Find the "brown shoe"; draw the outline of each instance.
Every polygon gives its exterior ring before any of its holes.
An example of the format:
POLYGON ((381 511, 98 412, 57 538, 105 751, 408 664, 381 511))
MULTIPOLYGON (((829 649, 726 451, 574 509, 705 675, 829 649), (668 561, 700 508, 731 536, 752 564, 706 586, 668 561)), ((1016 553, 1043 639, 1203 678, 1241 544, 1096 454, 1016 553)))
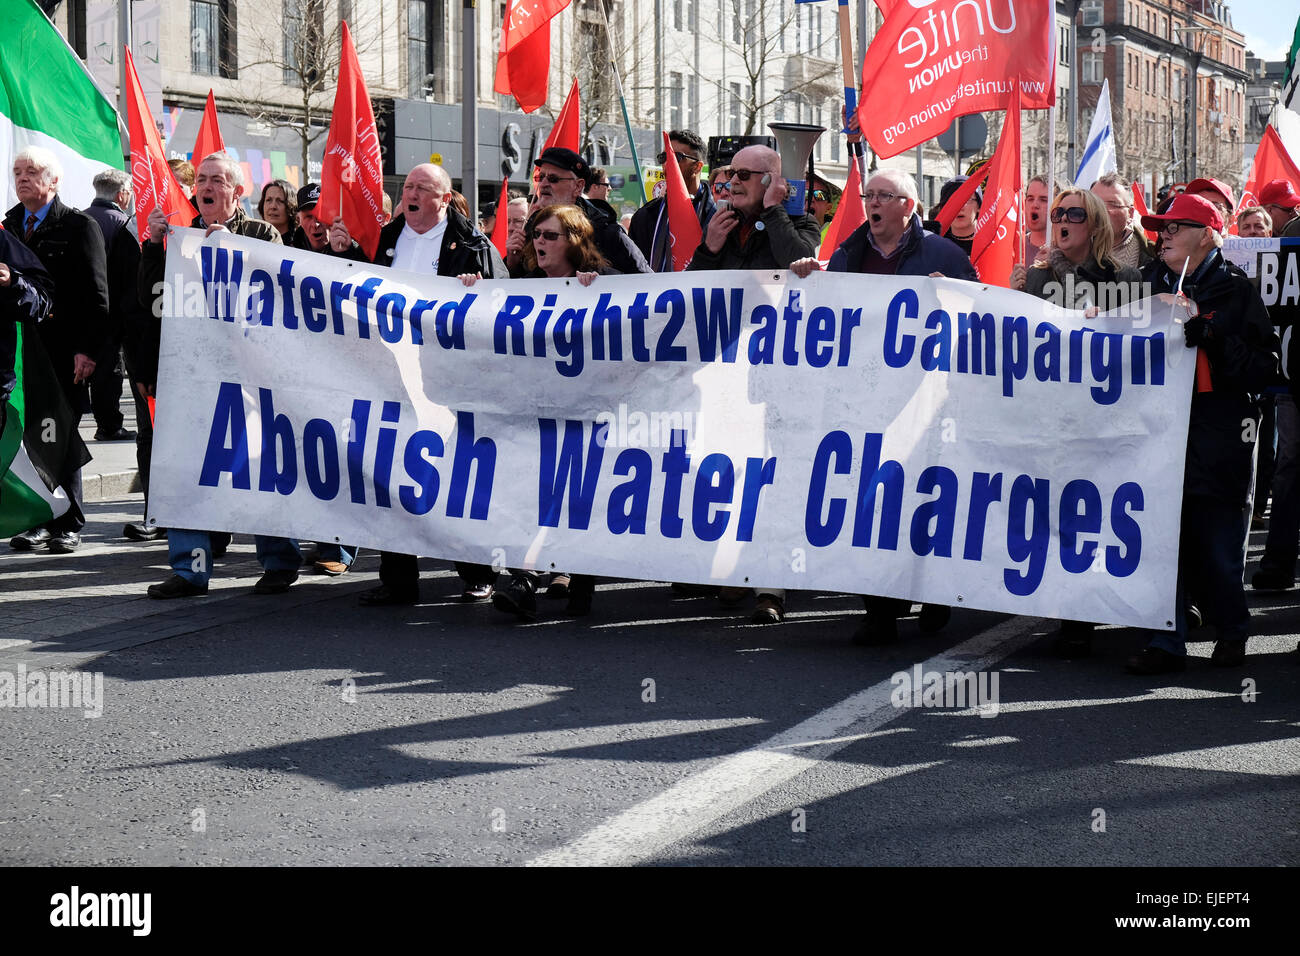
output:
POLYGON ((316 561, 313 566, 313 570, 318 574, 323 574, 331 576, 338 576, 346 573, 350 566, 339 561, 316 561))

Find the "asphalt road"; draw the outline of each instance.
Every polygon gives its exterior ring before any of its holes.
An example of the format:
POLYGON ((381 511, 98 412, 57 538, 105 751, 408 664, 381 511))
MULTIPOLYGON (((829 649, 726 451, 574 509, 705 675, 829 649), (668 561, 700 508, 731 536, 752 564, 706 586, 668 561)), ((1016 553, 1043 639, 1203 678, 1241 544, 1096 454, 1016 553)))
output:
POLYGON ((562 603, 544 602, 539 623, 519 626, 486 605, 461 605, 458 580, 444 562, 423 561, 423 601, 414 608, 362 609, 355 593, 375 583, 378 557, 365 553, 354 571, 337 580, 307 575, 285 596, 255 596, 252 539, 239 536, 206 598, 161 603, 144 597, 145 586, 166 577, 165 544, 124 542, 120 525, 139 518, 139 494, 92 504, 84 548, 71 556, 0 552, 0 673, 77 671, 103 677, 102 716, 87 718, 84 708, 0 708, 0 861, 9 864, 402 864, 1088 865, 1279 866, 1300 861, 1300 738, 1297 592, 1253 599, 1256 630, 1244 668, 1211 669, 1207 631, 1186 673, 1163 679, 1129 677, 1121 662, 1144 643, 1136 631, 1103 629, 1091 660, 1058 662, 1044 646, 1052 623, 958 610, 946 631, 926 636, 904 621, 900 643, 878 650, 848 644, 862 605, 852 596, 796 592, 785 625, 758 628, 710 598, 679 598, 664 583, 608 582, 599 587, 591 618, 562 618, 562 603), (926 671, 979 671, 998 680, 996 717, 968 707, 894 707, 891 677, 918 664, 926 671))

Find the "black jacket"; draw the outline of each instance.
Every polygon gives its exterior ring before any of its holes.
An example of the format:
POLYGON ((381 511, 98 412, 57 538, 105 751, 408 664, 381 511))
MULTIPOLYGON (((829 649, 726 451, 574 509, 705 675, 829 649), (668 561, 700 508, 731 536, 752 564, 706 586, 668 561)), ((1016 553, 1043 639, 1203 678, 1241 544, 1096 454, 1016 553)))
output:
POLYGON ((140 304, 137 292, 137 282, 140 258, 140 246, 137 233, 131 218, 112 201, 97 198, 84 212, 98 223, 105 242, 109 291, 111 337, 100 361, 116 361, 115 353, 117 344, 126 344, 129 364, 132 360, 131 351, 139 349, 139 336, 147 326, 147 314, 140 304))
MULTIPOLYGON (((1248 497, 1253 467, 1254 435, 1260 416, 1255 397, 1271 384, 1279 369, 1279 344, 1263 302, 1247 276, 1215 250, 1185 282, 1184 291, 1198 306, 1200 316, 1210 320, 1212 339, 1205 349, 1210 364, 1212 391, 1194 393, 1192 399, 1184 484, 1184 495, 1206 495, 1244 507, 1248 497)), ((1180 278, 1156 259, 1142 271, 1143 278, 1153 284, 1153 293, 1172 292, 1180 278)), ((1183 342, 1169 341, 1168 348, 1183 348, 1183 342)), ((1188 349, 1185 359, 1194 361, 1194 353, 1188 349)))
MULTIPOLYGON (((900 240, 901 246, 898 256, 897 275, 927 276, 937 271, 946 277, 979 282, 978 275, 970 260, 955 243, 923 229, 920 218, 914 212, 900 240)), ((870 239, 870 222, 866 222, 851 234, 832 255, 826 271, 834 272, 861 272, 863 259, 870 239)))
POLYGON ((728 233, 720 251, 716 254, 710 251, 704 237, 694 253, 687 271, 739 269, 743 270, 766 269, 786 269, 796 260, 815 255, 820 243, 820 229, 814 217, 802 214, 791 218, 782 205, 768 208, 760 215, 743 246, 740 241, 740 226, 728 233))
MULTIPOLYGON (((651 200, 634 213, 628 229, 629 236, 648 262, 653 266, 654 258, 653 250, 656 235, 666 236, 668 228, 664 197, 651 200)), ((701 227, 702 236, 716 210, 716 205, 711 197, 707 182, 701 184, 692 201, 701 227)), ((670 265, 662 271, 672 271, 670 265)))
MULTIPOLYGON (((1142 274, 1136 269, 1121 267, 1109 259, 1103 264, 1091 257, 1073 268, 1075 301, 1066 302, 1047 287, 1052 283, 1060 281, 1052 267, 1030 267, 1026 273, 1025 292, 1068 308, 1083 308, 1089 305, 1105 305, 1108 309, 1128 303, 1134 290, 1140 288, 1142 274), (1110 286, 1104 295, 1097 292, 1100 285, 1110 286)), ((1070 291, 1063 286, 1059 291, 1062 295, 1070 291)))
MULTIPOLYGON (((161 303, 155 300, 160 298, 165 269, 165 248, 162 242, 146 241, 142 247, 137 292, 140 302, 147 310, 145 326, 138 335, 138 343, 133 359, 133 370, 138 382, 151 386, 156 385, 161 335, 161 303)), ((236 235, 282 244, 279 231, 273 226, 262 220, 249 218, 237 205, 234 214, 224 225, 236 235)), ((204 218, 200 215, 194 217, 189 225, 195 228, 205 228, 204 218)))
MULTIPOLYGON (((91 217, 67 206, 55 195, 45 218, 36 229, 27 245, 40 259, 53 280, 53 304, 49 315, 38 327, 56 376, 75 408, 80 406, 85 386, 73 386, 74 356, 81 353, 95 360, 111 336, 106 252, 102 233, 91 217)), ((17 237, 23 237, 27 210, 20 204, 9 210, 4 219, 4 228, 17 237)))
POLYGON ((0 288, 0 410, 16 384, 15 366, 17 337, 16 328, 18 322, 27 323, 29 328, 48 314, 52 297, 53 283, 48 273, 37 256, 8 231, 0 231, 0 261, 10 267, 11 279, 9 286, 0 288))
POLYGON ((593 226, 593 241, 612 269, 624 274, 651 272, 647 260, 619 224, 616 216, 594 205, 587 199, 579 197, 574 204, 582 210, 593 226))
MULTIPOLYGON (((352 240, 349 249, 343 252, 336 252, 327 244, 325 248, 318 253, 321 254, 354 261, 370 262, 364 251, 356 240, 352 240)), ((302 228, 297 226, 290 234, 289 245, 293 248, 308 251, 318 251, 313 249, 302 228)))
MULTIPOLYGON (((479 273, 483 278, 505 277, 506 269, 490 240, 474 227, 468 219, 449 206, 446 211, 447 225, 441 246, 437 275, 454 277, 455 275, 479 273)), ((381 231, 374 260, 375 264, 391 267, 397 241, 405 226, 405 214, 398 214, 381 231)))

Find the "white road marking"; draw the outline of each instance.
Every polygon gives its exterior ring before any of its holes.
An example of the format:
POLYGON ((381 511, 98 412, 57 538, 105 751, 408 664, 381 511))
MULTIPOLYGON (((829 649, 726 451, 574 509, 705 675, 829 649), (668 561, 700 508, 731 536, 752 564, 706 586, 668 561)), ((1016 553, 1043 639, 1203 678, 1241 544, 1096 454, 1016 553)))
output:
POLYGON ((1300 738, 1283 739, 1225 746, 1117 761, 1118 763, 1208 771, 1247 773, 1260 775, 1293 776, 1300 775, 1300 738))
MULTIPOLYGON (((628 865, 642 861, 806 771, 868 733, 911 711, 894 707, 890 699, 893 686, 888 678, 828 708, 788 730, 752 748, 725 759, 603 823, 567 845, 528 860, 530 866, 591 866, 628 865)), ((941 672, 985 670, 1039 638, 1051 624, 1037 619, 1014 618, 977 635, 922 663, 922 669, 941 672)))

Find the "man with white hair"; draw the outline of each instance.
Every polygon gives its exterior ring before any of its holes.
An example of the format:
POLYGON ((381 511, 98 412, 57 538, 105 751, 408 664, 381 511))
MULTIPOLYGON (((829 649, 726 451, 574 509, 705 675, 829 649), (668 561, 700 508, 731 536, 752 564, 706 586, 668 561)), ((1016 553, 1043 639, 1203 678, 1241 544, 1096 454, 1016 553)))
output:
MULTIPOLYGON (((106 257, 102 233, 88 216, 63 204, 57 196, 62 170, 57 157, 47 148, 29 146, 17 153, 12 168, 19 203, 4 216, 4 228, 24 242, 36 254, 53 279, 53 307, 37 326, 59 383, 77 421, 88 401, 87 386, 109 332, 110 320, 106 257)), ((68 466, 57 478, 72 505, 63 516, 10 539, 13 549, 28 551, 46 548, 55 553, 70 553, 79 547, 84 518, 81 508, 81 468, 68 466)))
MULTIPOLYGON (((268 222, 247 217, 238 203, 245 190, 241 167, 228 153, 218 152, 205 157, 197 169, 193 198, 200 212, 189 225, 206 230, 206 234, 227 230, 241 236, 282 244, 278 230, 268 222)), ((224 553, 229 534, 189 529, 168 528, 169 562, 174 572, 166 581, 148 587, 148 595, 156 599, 173 599, 207 594, 214 552, 214 537, 218 554, 224 553)), ((150 330, 141 347, 137 372, 148 395, 155 393, 161 332, 161 306, 153 301, 162 295, 165 268, 164 237, 169 226, 161 205, 155 206, 148 218, 148 241, 143 245, 138 280, 138 293, 142 303, 150 303, 150 330)), ((289 539, 255 535, 256 552, 264 572, 254 588, 256 595, 285 593, 297 579, 302 555, 296 542, 289 539)))
MULTIPOLYGON (((978 281, 978 274, 962 249, 950 240, 925 230, 918 214, 919 199, 914 177, 902 171, 882 170, 871 177, 863 194, 868 214, 867 221, 845 240, 831 257, 827 271, 941 277, 978 281)), ((911 609, 911 601, 863 594, 866 615, 852 638, 855 644, 872 646, 891 643, 898 638, 897 620, 911 609)), ((949 619, 951 609, 938 605, 922 605, 919 628, 927 632, 941 629, 949 619)), ((807 258, 794 263, 790 270, 802 277, 820 268, 817 258, 807 258)))

